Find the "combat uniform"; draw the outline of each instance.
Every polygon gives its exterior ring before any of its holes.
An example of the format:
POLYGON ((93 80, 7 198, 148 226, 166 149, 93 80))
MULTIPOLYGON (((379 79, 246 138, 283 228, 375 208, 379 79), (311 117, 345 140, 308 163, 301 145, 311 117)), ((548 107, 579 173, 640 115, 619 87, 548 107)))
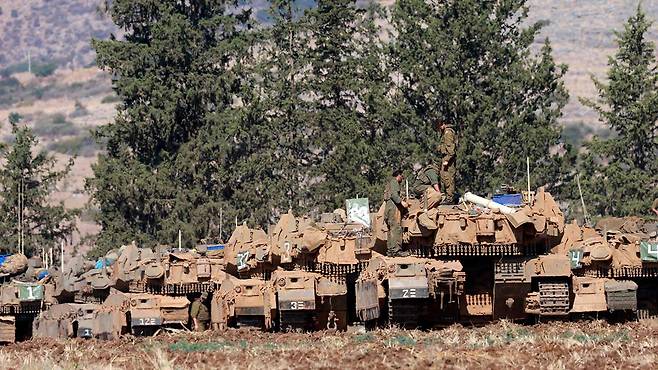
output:
POLYGON ((199 300, 194 300, 191 305, 190 315, 193 319, 196 318, 198 324, 194 331, 205 331, 210 318, 209 312, 207 307, 199 300))
POLYGON ((424 208, 429 209, 434 207, 440 203, 441 199, 441 192, 437 192, 434 187, 434 186, 439 184, 439 171, 436 166, 430 165, 419 171, 412 187, 414 193, 417 198, 421 199, 424 208))
POLYGON ((448 127, 444 130, 438 150, 440 155, 441 155, 440 178, 446 193, 446 202, 453 202, 455 189, 456 159, 457 138, 454 129, 450 127, 448 127), (443 164, 447 162, 447 166, 443 164))
POLYGON ((402 208, 400 193, 400 185, 395 177, 391 177, 387 185, 384 193, 385 209, 384 219, 388 228, 387 239, 387 256, 397 256, 402 254, 401 247, 402 240, 401 217, 401 213, 400 208, 402 208))
POLYGON ((658 210, 658 198, 655 198, 652 204, 652 210, 658 210))

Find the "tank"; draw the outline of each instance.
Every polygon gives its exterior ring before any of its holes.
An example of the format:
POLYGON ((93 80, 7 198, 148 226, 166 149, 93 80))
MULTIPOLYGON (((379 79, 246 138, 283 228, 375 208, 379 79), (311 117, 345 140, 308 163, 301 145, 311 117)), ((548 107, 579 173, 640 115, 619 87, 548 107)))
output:
MULTIPOLYGON (((531 313, 524 307, 527 295, 543 286, 539 281, 549 278, 545 275, 529 275, 526 270, 533 260, 548 252, 551 247, 559 243, 564 230, 564 217, 551 195, 540 188, 532 194, 509 194, 507 198, 521 200, 516 203, 505 205, 468 193, 458 205, 427 207, 418 199, 408 199, 409 207, 402 219, 403 248, 411 252, 411 256, 403 258, 374 258, 359 278, 356 288, 357 313, 362 321, 377 320, 404 326, 432 326, 461 322, 478 323, 502 318, 514 320, 526 319, 531 313), (377 280, 379 310, 373 308, 373 285, 377 280), (388 271, 375 280, 373 271, 388 271), (415 297, 408 296, 415 292, 415 297)), ((382 251, 386 238, 386 227, 383 221, 384 204, 375 217, 376 248, 382 251)))
POLYGON ((634 218, 600 220, 594 228, 566 223, 552 195, 540 188, 536 192, 498 194, 491 200, 469 193, 456 205, 443 206, 431 201, 429 209, 419 199, 409 199, 409 208, 402 218, 403 246, 411 255, 404 257, 385 256, 386 230, 383 220, 383 205, 377 213, 370 214, 367 199, 347 199, 346 209, 320 215, 316 220, 288 212, 266 230, 239 225, 225 244, 203 244, 191 250, 161 246, 152 250, 132 243, 117 248, 95 262, 78 257, 66 261, 64 270, 41 268, 38 258, 12 257, 10 265, 4 267, 4 282, 0 287, 0 342, 9 342, 33 335, 39 337, 112 339, 124 334, 153 335, 165 327, 189 327, 190 299, 201 293, 209 293, 212 329, 221 330, 231 327, 254 327, 264 330, 346 330, 350 324, 364 323, 368 328, 380 325, 431 328, 461 322, 476 324, 500 319, 524 321, 602 317, 626 320, 658 316, 658 299, 653 292, 658 276, 658 244, 656 223, 634 218))
POLYGON ((362 224, 345 221, 344 211, 323 215, 317 223, 306 217, 296 217, 290 212, 283 215, 277 223, 269 228, 269 232, 240 225, 234 232, 226 246, 224 253, 228 275, 212 302, 213 325, 223 328, 232 325, 242 326, 252 324, 268 329, 345 329, 355 313, 348 308, 353 306, 353 285, 358 274, 370 258, 373 244, 369 229, 362 224))
POLYGON ((653 292, 658 281, 658 243, 655 232, 656 222, 645 222, 635 216, 627 218, 603 218, 594 227, 580 226, 574 222, 565 226, 565 234, 560 244, 553 248, 552 253, 568 257, 570 265, 574 300, 571 314, 605 314, 617 317, 622 316, 644 318, 655 317, 658 313, 658 301, 653 292))

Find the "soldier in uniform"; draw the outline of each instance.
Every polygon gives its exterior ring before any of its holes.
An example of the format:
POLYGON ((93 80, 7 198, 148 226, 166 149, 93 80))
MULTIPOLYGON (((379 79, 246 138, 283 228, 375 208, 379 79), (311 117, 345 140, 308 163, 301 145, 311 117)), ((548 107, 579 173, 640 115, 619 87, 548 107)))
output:
POLYGON ((204 302, 207 298, 208 294, 204 292, 199 296, 195 297, 194 301, 192 302, 190 311, 190 315, 193 321, 193 327, 195 331, 200 332, 205 331, 208 325, 210 318, 209 312, 204 302))
POLYGON ((651 210, 658 216, 658 198, 655 198, 652 204, 652 206, 651 210))
POLYGON ((402 209, 408 207, 407 203, 400 198, 400 184, 404 177, 400 169, 394 171, 386 186, 384 194, 385 206, 385 211, 384 218, 388 228, 387 239, 387 256, 407 256, 409 252, 402 252, 401 247, 402 240, 401 213, 402 209))
POLYGON ((433 208, 441 202, 441 194, 439 186, 439 175, 440 171, 436 165, 431 164, 419 171, 413 184, 412 189, 416 197, 420 198, 425 210, 433 208))
POLYGON ((450 205, 454 200, 456 165, 456 152, 458 140, 455 132, 451 125, 450 126, 446 120, 438 120, 436 127, 441 133, 441 141, 438 148, 439 154, 441 155, 440 178, 446 193, 445 202, 450 205))

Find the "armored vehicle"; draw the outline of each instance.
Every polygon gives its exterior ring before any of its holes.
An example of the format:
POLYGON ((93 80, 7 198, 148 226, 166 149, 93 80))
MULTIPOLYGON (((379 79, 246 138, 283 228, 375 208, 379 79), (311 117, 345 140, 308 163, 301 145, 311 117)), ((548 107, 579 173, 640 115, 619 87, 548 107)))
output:
POLYGON ((658 277, 658 240, 655 233, 656 222, 645 222, 635 217, 625 219, 609 218, 600 220, 595 227, 579 226, 574 222, 565 226, 565 234, 560 244, 553 248, 552 253, 568 257, 574 297, 573 307, 570 312, 583 314, 600 313, 616 314, 615 316, 632 316, 636 314, 640 318, 654 317, 658 312, 658 299, 654 293, 658 277))
MULTIPOLYGON (((475 322, 501 318, 514 319, 526 319, 530 313, 525 309, 526 296, 533 291, 542 291, 548 295, 548 287, 561 290, 553 294, 569 294, 568 286, 553 280, 552 272, 546 269, 535 272, 528 268, 534 264, 549 265, 550 256, 540 257, 560 241, 564 226, 564 217, 551 195, 540 188, 536 193, 508 194, 504 199, 513 199, 507 204, 502 204, 467 193, 460 204, 427 208, 420 200, 410 199, 408 212, 403 215, 402 223, 404 247, 411 252, 412 258, 374 258, 360 277, 356 286, 356 311, 362 320, 384 320, 390 323, 411 326, 421 324, 429 326, 462 321, 475 322), (380 307, 376 310, 372 304, 378 300, 380 307)), ((381 245, 386 237, 382 206, 376 217, 376 237, 381 245)))
POLYGON ((318 223, 304 217, 296 217, 290 212, 283 215, 277 224, 271 227, 268 233, 242 225, 235 230, 225 248, 226 271, 230 274, 222 284, 222 288, 213 296, 212 321, 214 325, 223 328, 230 324, 245 325, 249 323, 266 328, 296 329, 345 328, 350 320, 350 307, 353 303, 351 292, 357 275, 371 256, 372 240, 367 227, 359 223, 347 222, 341 212, 325 214, 318 223))

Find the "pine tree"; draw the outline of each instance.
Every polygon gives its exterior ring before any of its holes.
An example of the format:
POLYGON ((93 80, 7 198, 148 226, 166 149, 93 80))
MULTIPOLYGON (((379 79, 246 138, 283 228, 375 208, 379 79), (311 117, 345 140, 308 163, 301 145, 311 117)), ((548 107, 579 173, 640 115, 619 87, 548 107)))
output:
POLYGON ((117 0, 110 3, 107 10, 116 24, 125 31, 125 40, 94 40, 98 65, 114 74, 113 87, 122 100, 115 121, 101 128, 97 133, 98 138, 107 141, 107 153, 101 156, 87 185, 100 209, 101 232, 98 238, 96 254, 133 240, 150 245, 175 242, 180 229, 187 247, 204 237, 218 237, 221 209, 225 220, 245 216, 245 210, 233 206, 240 200, 236 194, 240 190, 239 163, 250 140, 249 117, 242 108, 247 102, 251 90, 244 69, 249 63, 253 34, 250 30, 250 12, 239 10, 238 1, 217 0, 198 2, 136 0, 117 0))
POLYGON ((62 170, 55 170, 56 159, 43 151, 33 154, 38 141, 29 127, 21 126, 15 121, 12 125, 12 132, 16 140, 2 151, 4 166, 0 171, 0 186, 3 196, 0 202, 0 241, 5 248, 12 246, 7 252, 18 252, 19 238, 22 229, 22 236, 25 253, 30 256, 44 248, 55 247, 62 241, 70 237, 75 228, 75 218, 79 211, 65 209, 63 204, 53 205, 48 198, 56 187, 70 172, 73 160, 69 161, 62 170))
POLYGON ((398 33, 394 49, 401 76, 401 98, 408 108, 407 115, 417 128, 417 135, 427 159, 436 161, 438 154, 435 150, 439 135, 431 129, 435 120, 445 118, 454 123, 459 139, 457 158, 458 174, 458 188, 488 194, 504 183, 525 187, 526 157, 530 157, 533 186, 554 185, 562 178, 561 169, 567 156, 559 156, 560 130, 557 121, 568 98, 562 79, 566 71, 566 65, 557 65, 553 59, 550 42, 546 39, 536 55, 530 49, 543 24, 539 22, 527 25, 527 1, 507 0, 492 2, 465 0, 432 3, 421 0, 398 0, 393 9, 393 25, 398 33))
POLYGON ((275 222, 276 215, 291 209, 297 213, 306 211, 309 197, 307 185, 309 181, 307 175, 309 155, 309 139, 305 131, 308 114, 307 103, 301 96, 305 63, 304 53, 308 46, 308 24, 302 10, 294 0, 277 0, 272 2, 269 11, 273 25, 261 27, 262 37, 259 45, 262 51, 256 67, 256 72, 262 81, 259 85, 261 93, 249 108, 253 113, 259 137, 259 149, 251 161, 262 164, 256 168, 268 171, 264 173, 251 173, 252 177, 258 177, 267 190, 266 203, 260 207, 268 212, 268 221, 275 222))
POLYGON ((374 3, 366 8, 359 8, 355 1, 342 0, 338 1, 319 1, 316 8, 307 13, 313 42, 306 55, 310 68, 306 78, 304 95, 312 97, 311 116, 307 130, 312 141, 311 171, 313 200, 317 209, 327 211, 334 207, 344 207, 345 199, 361 196, 368 196, 373 204, 379 203, 382 195, 382 185, 390 175, 391 168, 414 162, 412 155, 413 139, 411 126, 397 119, 390 95, 393 85, 390 75, 392 66, 385 42, 381 36, 386 31, 376 24, 376 20, 383 17, 383 10, 374 3))
POLYGON ((583 157, 579 168, 583 174, 584 196, 591 212, 597 215, 611 215, 622 216, 634 214, 647 214, 653 199, 658 196, 658 72, 655 54, 655 44, 647 38, 647 33, 652 24, 641 9, 638 5, 636 14, 630 17, 624 27, 623 32, 615 32, 618 50, 615 56, 608 59, 607 83, 592 77, 599 94, 598 100, 581 99, 582 103, 596 110, 599 115, 599 120, 611 129, 614 134, 610 139, 602 140, 597 138, 586 144, 587 152, 583 157))

